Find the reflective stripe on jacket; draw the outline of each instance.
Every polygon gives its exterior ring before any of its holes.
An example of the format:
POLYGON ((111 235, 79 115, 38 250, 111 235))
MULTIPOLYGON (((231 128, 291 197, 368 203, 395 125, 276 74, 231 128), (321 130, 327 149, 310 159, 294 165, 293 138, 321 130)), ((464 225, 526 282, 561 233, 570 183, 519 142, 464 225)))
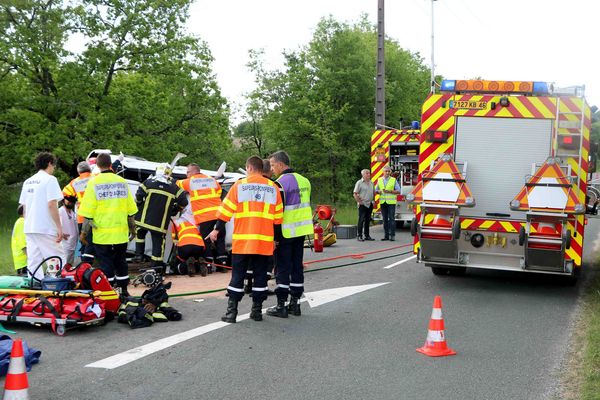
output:
POLYGON ((139 187, 136 196, 136 201, 138 208, 138 212, 135 217, 136 225, 150 230, 166 234, 171 216, 179 210, 173 210, 176 203, 181 210, 188 204, 184 190, 179 188, 174 182, 164 182, 153 178, 149 178, 139 187))
POLYGON ((383 182, 383 178, 378 179, 379 199, 379 203, 396 204, 397 202, 397 194, 389 193, 384 193, 383 190, 385 189, 390 191, 395 190, 396 180, 395 178, 390 176, 388 180, 386 185, 384 186, 383 182))
POLYGON ((177 181, 177 185, 189 193, 192 210, 196 224, 217 219, 216 215, 221 202, 221 197, 222 189, 218 182, 212 177, 200 173, 186 179, 177 181))
POLYGON ((198 230, 197 226, 187 221, 179 222, 178 224, 176 220, 173 225, 172 235, 173 241, 179 247, 187 245, 195 245, 205 247, 204 242, 198 230))
MULTIPOLYGON (((87 186, 89 181, 92 177, 92 174, 89 172, 82 173, 76 178, 70 181, 62 190, 63 196, 68 197, 76 197, 79 205, 84 195, 87 186)), ((79 224, 83 222, 83 217, 79 215, 77 217, 77 221, 79 224)))
POLYGON ((282 186, 284 194, 283 196, 284 206, 282 229, 283 238, 288 238, 301 237, 307 235, 313 235, 314 231, 310 201, 311 191, 311 185, 308 179, 297 173, 284 173, 276 180, 282 186))
POLYGON ((133 197, 125 180, 111 172, 103 172, 91 179, 88 185, 79 210, 80 215, 86 218, 93 220, 93 243, 98 244, 118 244, 127 243, 129 231, 127 217, 132 216, 138 211, 133 197))
POLYGON ((274 248, 274 224, 281 224, 283 216, 283 206, 279 189, 272 181, 259 175, 253 175, 239 180, 232 186, 217 213, 217 218, 227 222, 235 215, 232 249, 232 254, 245 254, 272 255, 274 248))

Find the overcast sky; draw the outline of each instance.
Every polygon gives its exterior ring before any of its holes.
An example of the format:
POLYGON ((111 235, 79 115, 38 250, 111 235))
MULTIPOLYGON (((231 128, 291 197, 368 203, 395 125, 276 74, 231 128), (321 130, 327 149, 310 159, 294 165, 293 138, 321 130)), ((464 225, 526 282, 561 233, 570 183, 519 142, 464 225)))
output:
MULTIPOLYGON (((439 0, 434 3, 435 71, 449 79, 481 77, 490 80, 514 80, 555 82, 558 86, 585 85, 588 103, 600 106, 600 70, 598 60, 600 56, 600 0, 439 0)), ((338 21, 357 22, 362 14, 367 14, 374 25, 377 21, 377 0, 196 0, 190 11, 189 30, 207 42, 215 59, 213 68, 224 95, 236 104, 242 101, 242 94, 254 88, 254 79, 246 66, 249 49, 264 49, 268 67, 282 68, 284 50, 296 50, 309 42, 319 19, 330 15, 338 21)), ((398 41, 403 48, 421 54, 428 66, 431 61, 431 0, 387 0, 385 4, 385 35, 398 41)))

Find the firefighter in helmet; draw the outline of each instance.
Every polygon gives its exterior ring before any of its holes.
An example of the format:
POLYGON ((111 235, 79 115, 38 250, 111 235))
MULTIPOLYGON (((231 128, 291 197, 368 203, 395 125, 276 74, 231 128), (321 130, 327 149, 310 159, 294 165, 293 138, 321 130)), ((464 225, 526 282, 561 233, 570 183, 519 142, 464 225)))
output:
POLYGON ((163 261, 165 240, 169 223, 172 217, 182 210, 188 203, 185 191, 179 188, 170 177, 170 167, 166 164, 160 164, 156 169, 155 174, 144 181, 137 190, 136 197, 138 212, 135 217, 135 222, 137 227, 136 242, 136 259, 142 259, 145 249, 145 239, 148 232, 150 232, 152 243, 151 268, 162 268, 164 265, 163 261))

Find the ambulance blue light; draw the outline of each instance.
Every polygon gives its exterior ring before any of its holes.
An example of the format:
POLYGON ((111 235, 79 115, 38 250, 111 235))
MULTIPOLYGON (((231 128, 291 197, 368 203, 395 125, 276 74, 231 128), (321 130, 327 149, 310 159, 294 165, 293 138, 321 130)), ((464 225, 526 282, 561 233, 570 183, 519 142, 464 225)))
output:
POLYGON ((440 89, 442 91, 454 91, 456 82, 455 80, 442 80, 441 86, 440 89))
POLYGON ((536 94, 549 94, 549 90, 548 85, 546 82, 533 82, 533 93, 536 94))

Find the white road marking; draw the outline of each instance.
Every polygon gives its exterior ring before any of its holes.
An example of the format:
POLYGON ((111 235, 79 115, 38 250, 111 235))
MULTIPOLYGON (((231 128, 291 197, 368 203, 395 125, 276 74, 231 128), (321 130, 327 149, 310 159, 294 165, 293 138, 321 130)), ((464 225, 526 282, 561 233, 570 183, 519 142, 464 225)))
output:
POLYGON ((389 269, 404 263, 408 261, 416 258, 416 255, 414 255, 412 256, 407 258, 392 264, 384 267, 384 269, 389 269))
MULTIPOLYGON (((220 321, 212 323, 152 342, 98 361, 87 365, 85 367, 95 368, 114 369, 122 366, 154 353, 196 337, 224 327, 234 325, 220 321)), ((312 308, 367 290, 390 283, 388 282, 374 284, 328 289, 320 291, 305 293, 305 297, 300 301, 307 301, 312 308)), ((237 316, 237 323, 249 319, 249 313, 237 316)))

